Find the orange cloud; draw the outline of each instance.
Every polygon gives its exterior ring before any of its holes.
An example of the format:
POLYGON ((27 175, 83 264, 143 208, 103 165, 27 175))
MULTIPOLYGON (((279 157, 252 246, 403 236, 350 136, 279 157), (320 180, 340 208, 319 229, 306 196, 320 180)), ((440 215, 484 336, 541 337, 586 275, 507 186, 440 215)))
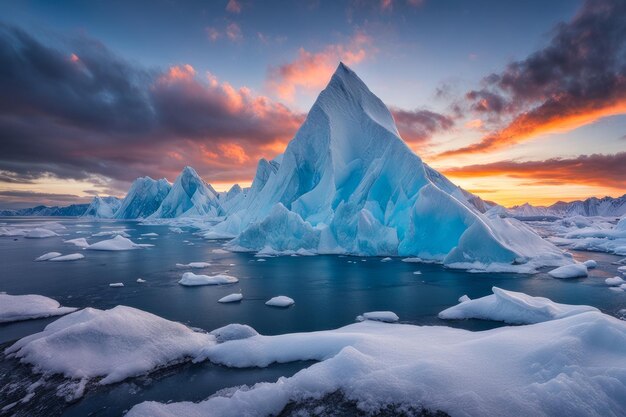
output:
POLYGON ((168 71, 160 78, 160 81, 165 82, 188 81, 192 80, 195 76, 196 72, 192 65, 186 64, 181 65, 177 65, 170 67, 168 71))
POLYGON ((363 33, 356 33, 347 44, 336 44, 330 45, 320 52, 309 52, 303 48, 299 48, 298 57, 292 62, 269 70, 268 85, 270 90, 283 100, 292 101, 298 89, 311 90, 318 90, 324 87, 340 61, 350 65, 356 64, 364 60, 367 56, 366 49, 371 48, 372 40, 363 33))
POLYGON ((250 159, 246 153, 242 146, 234 143, 225 143, 219 145, 219 148, 222 152, 224 156, 230 159, 237 161, 237 163, 242 164, 246 162, 250 159))
POLYGON ((76 54, 72 53, 70 57, 70 61, 73 62, 79 62, 80 60, 78 56, 76 54))

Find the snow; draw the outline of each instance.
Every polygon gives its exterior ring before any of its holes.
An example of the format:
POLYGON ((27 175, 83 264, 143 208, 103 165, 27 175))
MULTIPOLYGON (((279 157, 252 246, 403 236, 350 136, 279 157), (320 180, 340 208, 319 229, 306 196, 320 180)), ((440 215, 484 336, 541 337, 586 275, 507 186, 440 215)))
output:
POLYGON ((218 302, 223 303, 231 303, 240 301, 243 299, 243 295, 239 293, 233 293, 219 299, 218 302))
POLYGON ((99 384, 108 384, 121 381, 128 377, 141 375, 150 371, 197 355, 200 349, 214 343, 214 337, 206 334, 198 333, 179 323, 169 321, 149 313, 126 306, 118 306, 108 310, 102 310, 87 308, 65 316, 50 324, 41 332, 25 337, 6 349, 5 353, 17 357, 24 363, 32 364, 36 372, 60 374, 73 379, 90 379, 102 377, 99 384))
POLYGON ((26 238, 32 238, 36 239, 41 238, 47 238, 52 237, 59 236, 58 234, 53 231, 43 228, 36 228, 34 229, 28 230, 22 235, 26 238))
POLYGON ((367 312, 360 315, 356 317, 357 321, 371 320, 389 323, 398 322, 399 318, 394 312, 388 311, 374 311, 372 312, 367 312))
POLYGON ((192 263, 185 264, 177 263, 176 266, 178 268, 185 268, 202 269, 210 266, 211 264, 207 262, 190 262, 192 263))
POLYGON ((290 306, 294 304, 295 302, 292 298, 285 296, 280 295, 282 296, 277 296, 272 298, 265 303, 265 304, 269 306, 285 308, 290 306))
POLYGON ((49 252, 42 255, 35 259, 35 261, 46 261, 51 259, 57 257, 61 256, 62 254, 58 252, 49 252))
POLYGON ((80 248, 85 248, 89 246, 89 244, 85 238, 76 238, 74 239, 66 240, 63 242, 72 244, 80 248))
POLYGON ((90 245, 85 248, 89 250, 112 251, 120 251, 138 249, 144 247, 151 246, 153 245, 141 244, 137 244, 131 241, 131 240, 120 235, 118 235, 113 238, 108 240, 104 240, 90 245))
POLYGON ((616 276, 614 277, 605 279, 605 283, 610 286, 620 286, 624 283, 626 282, 623 278, 616 276))
POLYGON ((210 332, 211 335, 215 336, 216 342, 221 343, 233 340, 240 340, 245 339, 259 335, 253 328, 247 325, 237 324, 229 324, 229 325, 216 329, 210 332))
POLYGON ((77 308, 65 307, 61 307, 59 303, 53 299, 39 295, 12 295, 0 293, 0 323, 4 323, 32 319, 63 315, 73 312, 77 308))
POLYGON ((186 272, 178 282, 180 285, 187 286, 217 285, 237 283, 236 282, 240 281, 235 277, 224 274, 219 274, 211 276, 205 275, 197 275, 191 272, 186 272))
POLYGON ((582 263, 588 268, 586 269, 593 269, 597 267, 597 263, 596 261, 591 259, 592 260, 587 260, 582 263))
POLYGON ((85 257, 83 254, 79 253, 74 253, 72 254, 64 255, 56 257, 54 257, 48 260, 48 261, 53 262, 76 261, 77 260, 84 259, 85 257))
POLYGON ((572 263, 572 259, 552 244, 539 237, 531 228, 516 220, 484 215, 476 206, 476 197, 461 190, 415 155, 400 137, 392 116, 385 106, 350 69, 341 64, 337 69, 327 87, 322 91, 301 127, 279 161, 269 162, 261 159, 252 186, 244 201, 221 222, 201 232, 205 238, 235 237, 226 247, 233 251, 272 251, 278 255, 290 255, 301 249, 318 254, 345 254, 388 257, 401 256, 441 262, 450 267, 494 272, 503 271, 534 273, 541 266, 560 266, 572 263))
POLYGON ((228 395, 218 394, 198 403, 186 402, 165 404, 154 402, 144 402, 132 408, 126 416, 135 417, 279 415, 288 403, 320 398, 338 391, 356 404, 361 414, 383 413, 392 405, 440 410, 452 416, 492 416, 511 417, 528 416, 621 417, 626 406, 626 322, 595 311, 589 312, 530 325, 507 327, 475 332, 441 326, 417 326, 366 321, 333 330, 272 336, 258 336, 206 346, 195 359, 233 367, 264 367, 271 364, 307 360, 321 361, 302 370, 291 377, 230 390, 228 395))
POLYGON ((473 300, 466 296, 460 297, 458 305, 449 308, 439 313, 439 319, 477 319, 501 321, 511 324, 529 324, 558 319, 590 311, 598 311, 595 307, 585 306, 560 304, 543 297, 533 297, 523 293, 505 290, 497 287, 492 287, 493 294, 473 300))
POLYGON ((577 264, 566 265, 555 269, 548 272, 548 274, 554 278, 566 279, 573 278, 577 278, 586 277, 588 273, 586 265, 581 263, 575 263, 577 264))
POLYGON ((120 282, 116 283, 111 283, 110 282, 109 287, 124 287, 124 284, 120 282))

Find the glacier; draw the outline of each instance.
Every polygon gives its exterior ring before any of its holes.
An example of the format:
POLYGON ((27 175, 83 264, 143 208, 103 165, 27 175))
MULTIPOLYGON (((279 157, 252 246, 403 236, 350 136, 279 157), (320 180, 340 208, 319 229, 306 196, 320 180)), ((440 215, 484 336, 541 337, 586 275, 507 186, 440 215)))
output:
POLYGON ((85 212, 82 215, 82 217, 86 217, 101 218, 108 219, 113 218, 118 209, 120 208, 122 201, 116 197, 112 196, 103 197, 95 196, 85 212))
POLYGON ((492 206, 453 184, 444 176, 424 163, 402 140, 389 110, 346 65, 340 64, 326 88, 321 92, 303 124, 280 157, 273 161, 261 160, 251 188, 236 210, 227 214, 225 220, 203 231, 206 238, 234 238, 226 247, 236 251, 263 251, 277 254, 290 253, 301 249, 320 254, 353 254, 375 256, 415 256, 454 268, 487 270, 494 265, 502 265, 494 269, 518 272, 534 272, 538 266, 562 266, 572 262, 571 258, 536 234, 531 228, 514 219, 482 214, 492 206))
POLYGON ((123 200, 120 207, 115 213, 114 218, 119 219, 138 219, 145 218, 153 214, 158 209, 165 198, 171 190, 171 184, 165 179, 155 180, 147 176, 135 180, 132 184, 126 196, 123 200))

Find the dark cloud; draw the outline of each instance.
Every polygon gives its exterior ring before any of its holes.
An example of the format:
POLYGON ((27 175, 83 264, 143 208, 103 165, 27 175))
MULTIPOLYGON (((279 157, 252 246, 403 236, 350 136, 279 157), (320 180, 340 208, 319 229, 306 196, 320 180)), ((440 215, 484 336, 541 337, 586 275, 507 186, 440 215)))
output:
POLYGON ((429 140, 434 134, 450 130, 454 126, 454 122, 453 118, 442 114, 427 110, 413 110, 415 111, 404 110, 392 107, 391 111, 399 131, 403 139, 407 142, 413 144, 420 144, 429 140))
POLYGON ((304 117, 267 98, 255 94, 245 88, 235 89, 227 83, 211 78, 203 81, 189 65, 175 66, 166 70, 148 69, 118 57, 99 42, 85 37, 74 37, 53 47, 18 28, 0 24, 0 166, 0 182, 29 182, 47 175, 68 179, 87 180, 94 184, 118 193, 126 189, 130 180, 143 175, 173 178, 185 164, 192 164, 209 181, 249 180, 253 176, 256 160, 263 154, 275 154, 293 136, 304 117))
POLYGON ((611 155, 596 154, 588 155, 582 155, 575 158, 556 158, 540 161, 528 161, 524 162, 512 161, 502 161, 486 164, 473 165, 449 169, 443 172, 451 177, 472 177, 504 175, 513 178, 529 180, 524 184, 545 185, 580 184, 614 188, 622 190, 626 189, 626 151, 611 155))
POLYGON ((89 203, 91 198, 92 197, 82 197, 71 194, 65 194, 45 193, 17 190, 5 190, 0 192, 0 207, 3 209, 12 209, 30 207, 38 205, 57 206, 61 206, 79 203, 89 203))
POLYGON ((512 62, 501 74, 493 74, 485 78, 486 88, 466 94, 474 111, 496 114, 510 113, 513 117, 504 128, 485 137, 481 142, 459 149, 443 153, 449 155, 480 152, 514 144, 545 133, 570 130, 607 116, 626 113, 626 0, 587 0, 581 9, 570 22, 557 25, 549 44, 523 60, 512 62))

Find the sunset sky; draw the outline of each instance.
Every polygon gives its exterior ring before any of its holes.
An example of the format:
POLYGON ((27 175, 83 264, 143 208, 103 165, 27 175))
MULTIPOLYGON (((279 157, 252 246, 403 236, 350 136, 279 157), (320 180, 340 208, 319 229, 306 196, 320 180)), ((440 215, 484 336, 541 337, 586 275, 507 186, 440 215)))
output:
POLYGON ((87 201, 95 194, 123 196, 134 178, 145 175, 173 180, 185 165, 191 165, 219 191, 235 184, 250 185, 259 157, 272 158, 283 151, 341 60, 352 68, 391 110, 404 140, 423 160, 469 191, 507 206, 524 203, 542 204, 626 193, 626 0, 553 0, 549 1, 425 0, 268 1, 254 0, 197 1, 0 1, 0 208, 16 208, 39 204, 62 205, 87 201))

